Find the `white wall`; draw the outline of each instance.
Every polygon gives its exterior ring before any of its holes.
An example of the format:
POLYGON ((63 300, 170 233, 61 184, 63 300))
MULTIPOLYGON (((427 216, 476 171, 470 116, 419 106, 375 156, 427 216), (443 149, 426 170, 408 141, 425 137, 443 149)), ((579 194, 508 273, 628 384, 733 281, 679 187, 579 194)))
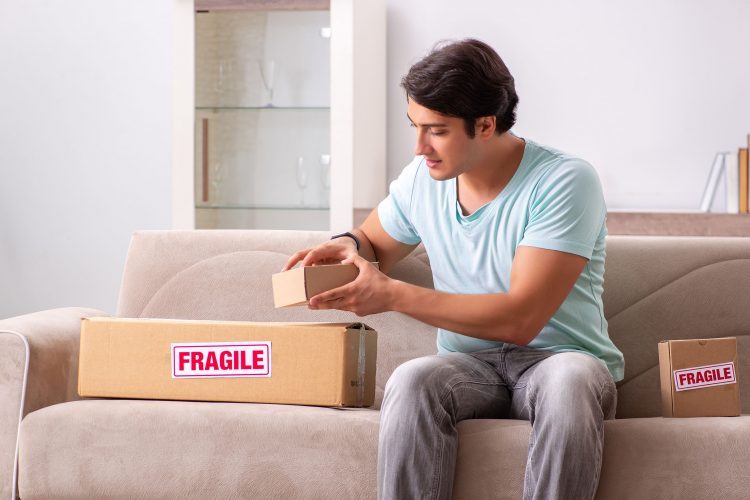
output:
POLYGON ((460 2, 427 0, 388 0, 388 178, 393 179, 412 156, 412 135, 405 114, 405 100, 398 82, 412 64, 425 55, 437 40, 476 37, 495 47, 514 75, 520 100, 515 133, 586 158, 598 169, 610 209, 643 209, 682 210, 697 209, 715 152, 734 151, 746 143, 750 127, 750 66, 748 62, 750 3, 745 0, 567 0, 540 0, 516 2, 505 0, 465 0, 460 2))
MULTIPOLYGON (((1 0, 0 33, 0 142, 0 318, 41 309, 71 305, 95 307, 113 314, 130 235, 136 229, 166 229, 172 227, 173 87, 172 59, 183 32, 173 38, 174 13, 193 6, 184 0, 71 0, 64 2, 33 0, 18 2, 1 0)), ((193 140, 190 125, 187 140, 193 140)))
MULTIPOLYGON (((192 46, 181 46, 191 34, 190 0, 70 0, 65 2, 0 0, 0 72, 0 317, 66 305, 93 306, 113 313, 130 234, 135 230, 190 226, 190 189, 177 187, 187 203, 172 197, 172 172, 192 168, 192 126, 183 116, 177 128, 172 117, 189 111, 183 104, 191 98, 190 57, 192 46)), ((625 0, 608 1, 587 0, 512 2, 505 0, 388 0, 388 178, 393 179, 412 156, 412 137, 399 84, 401 76, 440 39, 476 36, 498 49, 515 76, 521 101, 516 133, 585 157, 599 169, 610 208, 696 209, 714 152, 739 148, 750 129, 750 66, 748 62, 750 3, 743 0, 625 0)))

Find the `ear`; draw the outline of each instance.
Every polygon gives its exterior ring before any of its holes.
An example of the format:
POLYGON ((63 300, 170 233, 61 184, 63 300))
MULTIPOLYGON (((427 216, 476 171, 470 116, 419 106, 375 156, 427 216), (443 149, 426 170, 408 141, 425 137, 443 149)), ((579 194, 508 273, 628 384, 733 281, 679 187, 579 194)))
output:
POLYGON ((494 135, 496 128, 496 116, 484 116, 476 119, 475 124, 475 134, 481 138, 486 139, 491 137, 494 135))

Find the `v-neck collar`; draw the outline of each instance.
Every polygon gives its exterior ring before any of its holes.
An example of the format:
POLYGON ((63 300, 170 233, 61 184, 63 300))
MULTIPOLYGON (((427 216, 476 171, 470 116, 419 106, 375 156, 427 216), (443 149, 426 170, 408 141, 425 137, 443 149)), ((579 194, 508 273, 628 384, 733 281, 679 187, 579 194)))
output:
POLYGON ((457 177, 451 178, 452 186, 451 192, 456 215, 455 220, 463 227, 467 227, 474 226, 478 220, 482 220, 485 213, 492 212, 489 207, 493 207, 500 203, 513 189, 523 176, 523 171, 525 170, 529 155, 529 140, 518 137, 524 141, 524 148, 521 160, 515 172, 509 181, 498 194, 497 196, 468 215, 463 215, 461 207, 458 200, 457 185, 457 177))

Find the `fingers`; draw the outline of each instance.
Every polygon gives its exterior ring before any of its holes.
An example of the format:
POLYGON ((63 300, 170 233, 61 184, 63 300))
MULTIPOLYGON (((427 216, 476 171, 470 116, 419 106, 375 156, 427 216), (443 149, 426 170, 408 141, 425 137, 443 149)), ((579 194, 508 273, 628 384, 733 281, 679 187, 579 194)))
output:
POLYGON ((356 265, 354 262, 356 256, 349 256, 347 257, 340 262, 343 264, 352 264, 356 265))
POLYGON ((318 246, 298 251, 291 256, 283 268, 282 272, 292 269, 298 262, 302 266, 308 266, 324 264, 333 264, 345 261, 352 264, 354 259, 360 258, 356 250, 348 245, 343 245, 339 242, 328 242, 318 246))
POLYGON ((326 300, 310 301, 309 309, 314 310, 327 310, 332 309, 351 312, 359 316, 365 316, 371 313, 356 297, 344 295, 342 296, 334 296, 330 297, 326 300))
POLYGON ((364 266, 369 265, 369 261, 357 254, 347 256, 344 260, 341 261, 342 264, 353 264, 361 270, 364 266))
POLYGON ((303 266, 309 266, 315 263, 321 259, 318 257, 319 253, 318 248, 316 248, 307 253, 301 264, 303 266))
POLYGON ((302 261, 302 266, 308 266, 316 264, 336 263, 341 261, 341 259, 345 257, 343 256, 340 248, 328 245, 323 245, 310 250, 302 261))
POLYGON ((346 310, 346 306, 345 297, 336 297, 326 301, 318 301, 313 305, 312 299, 309 306, 310 309, 319 310, 326 310, 331 309, 346 310))
POLYGON ((339 261, 334 259, 330 255, 330 251, 327 252, 320 247, 308 248, 297 252, 292 255, 282 269, 282 272, 292 269, 300 261, 302 266, 308 266, 312 265, 339 261))
POLYGON ((301 250, 293 254, 282 269, 282 272, 292 269, 299 261, 304 259, 307 254, 312 250, 308 248, 308 249, 301 250))
MULTIPOLYGON (((309 305, 313 308, 318 308, 318 306, 325 305, 334 302, 343 300, 352 295, 352 284, 350 283, 318 294, 309 299, 309 305)), ((331 308, 329 307, 319 307, 322 308, 331 308)))

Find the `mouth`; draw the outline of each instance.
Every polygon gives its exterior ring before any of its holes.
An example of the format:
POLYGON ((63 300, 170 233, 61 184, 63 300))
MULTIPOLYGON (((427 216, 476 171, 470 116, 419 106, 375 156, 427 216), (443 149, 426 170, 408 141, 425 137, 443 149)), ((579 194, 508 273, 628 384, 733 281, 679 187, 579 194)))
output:
POLYGON ((436 166, 440 163, 441 163, 441 160, 432 160, 425 158, 427 166, 430 168, 434 168, 436 166))

